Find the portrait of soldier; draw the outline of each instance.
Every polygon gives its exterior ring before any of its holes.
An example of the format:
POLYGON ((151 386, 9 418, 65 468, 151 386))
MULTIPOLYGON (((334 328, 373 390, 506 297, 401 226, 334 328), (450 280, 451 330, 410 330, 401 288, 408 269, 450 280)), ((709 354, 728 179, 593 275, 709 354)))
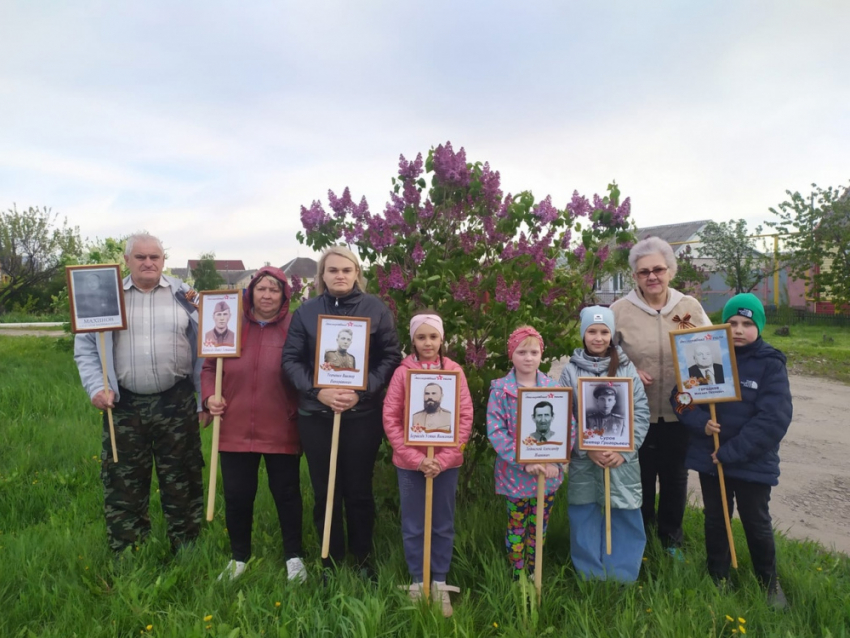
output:
POLYGON ((693 349, 693 356, 695 364, 689 367, 688 372, 690 377, 701 379, 705 379, 703 385, 724 384, 724 378, 723 369, 722 365, 714 363, 711 348, 708 343, 699 343, 693 349))
POLYGON ((330 364, 333 369, 339 370, 343 369, 356 370, 356 364, 355 357, 348 352, 353 339, 353 330, 344 327, 337 335, 337 350, 326 350, 324 357, 324 361, 330 364))
POLYGON ((213 312, 213 317, 214 327, 204 335, 204 342, 215 347, 235 347, 235 332, 229 328, 229 322, 231 318, 231 311, 228 303, 223 300, 216 303, 213 312))
POLYGON ((626 432, 626 425, 624 417, 616 413, 617 397, 616 390, 611 386, 600 386, 594 388, 593 394, 595 409, 587 413, 585 430, 602 431, 603 435, 622 437, 626 432))
POLYGON ((550 428, 554 415, 553 405, 547 401, 540 401, 533 408, 532 415, 535 425, 535 431, 530 434, 531 438, 539 442, 548 442, 556 433, 550 428))
POLYGON ((75 282, 79 287, 75 286, 75 306, 77 317, 84 318, 114 316, 119 314, 118 299, 113 287, 113 291, 98 272, 78 272, 74 274, 75 282))
POLYGON ((443 396, 443 389, 438 383, 430 383, 424 387, 424 409, 412 415, 412 423, 423 427, 426 432, 438 432, 451 433, 453 424, 454 423, 451 411, 442 408, 441 403, 443 396))

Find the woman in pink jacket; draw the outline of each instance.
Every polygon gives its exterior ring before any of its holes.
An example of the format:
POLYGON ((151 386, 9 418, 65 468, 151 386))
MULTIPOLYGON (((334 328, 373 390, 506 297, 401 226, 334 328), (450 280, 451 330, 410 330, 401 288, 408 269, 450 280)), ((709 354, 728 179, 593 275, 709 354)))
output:
POLYGON ((405 556, 413 583, 409 588, 411 598, 417 600, 421 597, 423 582, 424 504, 426 477, 433 479, 432 537, 431 557, 432 591, 440 598, 443 615, 447 617, 453 614, 446 581, 453 550, 455 500, 459 469, 463 461, 462 447, 470 437, 473 419, 473 406, 467 383, 461 367, 444 355, 444 335, 442 319, 433 311, 427 310, 415 315, 410 322, 410 333, 413 353, 404 359, 393 375, 384 401, 383 414, 384 430, 393 449, 393 464, 397 467, 400 497, 403 541, 405 556), (459 444, 455 447, 436 447, 434 457, 429 460, 426 455, 427 447, 405 446, 405 413, 406 371, 410 369, 435 370, 458 370, 460 374, 459 444))
POLYGON ((207 358, 202 370, 202 399, 208 413, 222 416, 219 449, 225 501, 225 518, 230 539, 232 558, 218 579, 234 579, 242 574, 250 557, 254 501, 258 487, 258 472, 261 459, 265 460, 269 487, 276 505, 283 541, 288 578, 297 582, 305 580, 307 573, 302 561, 302 500, 300 486, 300 468, 301 448, 297 427, 297 394, 281 374, 280 362, 291 316, 288 311, 291 292, 284 273, 280 269, 267 266, 258 271, 243 294, 242 356, 223 360, 222 400, 215 399, 215 358, 207 358))

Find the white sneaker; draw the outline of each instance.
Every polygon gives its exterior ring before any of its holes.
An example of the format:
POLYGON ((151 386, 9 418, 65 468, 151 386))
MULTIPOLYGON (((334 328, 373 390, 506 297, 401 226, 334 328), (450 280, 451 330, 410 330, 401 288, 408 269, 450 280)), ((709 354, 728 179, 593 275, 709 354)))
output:
POLYGON ((460 589, 455 586, 448 586, 445 581, 432 581, 431 592, 431 599, 440 603, 442 615, 447 618, 453 616, 453 610, 449 592, 459 593, 460 589))
POLYGON ((217 578, 218 581, 227 580, 234 580, 243 574, 247 566, 246 562, 231 559, 225 568, 217 578))
POLYGON ((287 573, 289 581, 296 581, 303 584, 307 579, 307 571, 300 557, 294 557, 286 560, 287 573))

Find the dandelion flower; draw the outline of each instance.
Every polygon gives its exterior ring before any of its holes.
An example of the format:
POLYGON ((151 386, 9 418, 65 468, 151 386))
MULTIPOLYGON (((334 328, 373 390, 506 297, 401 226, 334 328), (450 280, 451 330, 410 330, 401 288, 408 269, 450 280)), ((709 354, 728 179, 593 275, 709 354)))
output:
POLYGON ((211 630, 211 624, 209 624, 205 626, 205 629, 209 630, 210 628, 211 630))
POLYGON ((728 622, 734 622, 734 620, 731 616, 727 615, 725 617, 728 622))
POLYGON ((275 603, 275 607, 279 607, 281 606, 281 602, 280 601, 276 601, 275 603))
POLYGON ((746 620, 744 618, 740 617, 738 617, 738 622, 741 624, 745 624, 746 622, 746 620))
POLYGON ((146 627, 147 632, 148 631, 151 631, 153 627, 153 625, 152 624, 148 624, 146 627))
POLYGON ((651 608, 647 608, 646 611, 647 613, 651 613, 652 611, 652 609, 651 608))
POLYGON ((499 626, 497 622, 494 622, 492 623, 494 628, 498 628, 498 626, 499 626))
POLYGON ((741 625, 739 625, 738 629, 741 634, 746 634, 746 632, 745 628, 741 625))
POLYGON ((206 615, 203 620, 206 622, 208 622, 212 620, 213 616, 210 614, 211 615, 206 615))
POLYGON ((822 572, 822 568, 821 567, 817 567, 816 570, 820 572, 821 570, 822 572))
POLYGON ((643 562, 647 562, 648 561, 647 557, 643 557, 642 560, 643 562))

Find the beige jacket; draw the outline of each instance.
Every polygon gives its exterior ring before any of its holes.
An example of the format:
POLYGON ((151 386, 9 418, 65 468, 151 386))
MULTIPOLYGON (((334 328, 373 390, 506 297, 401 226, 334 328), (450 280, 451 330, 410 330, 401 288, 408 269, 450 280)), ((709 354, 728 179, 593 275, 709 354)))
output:
POLYGON ((645 386, 650 408, 650 423, 656 423, 661 416, 667 423, 679 420, 669 401, 671 391, 676 384, 675 363, 672 354, 669 331, 679 329, 679 321, 673 318, 684 320, 686 315, 690 315, 689 322, 696 327, 712 325, 702 307, 696 299, 669 287, 667 304, 659 311, 652 309, 646 301, 639 289, 633 290, 625 297, 613 303, 611 309, 615 314, 616 340, 638 369, 647 373, 653 378, 652 384, 645 386))

